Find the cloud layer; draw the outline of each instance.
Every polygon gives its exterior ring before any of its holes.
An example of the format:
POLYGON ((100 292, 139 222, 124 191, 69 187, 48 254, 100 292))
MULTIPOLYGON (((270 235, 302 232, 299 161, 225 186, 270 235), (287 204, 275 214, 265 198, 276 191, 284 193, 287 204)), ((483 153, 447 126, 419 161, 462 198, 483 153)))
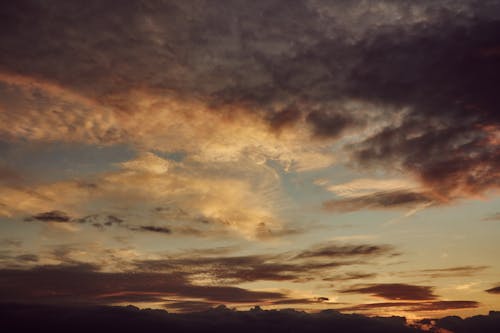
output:
POLYGON ((114 9, 96 0, 84 5, 73 2, 43 3, 24 1, 3 5, 1 64, 2 121, 1 136, 6 139, 71 140, 110 143, 124 141, 166 151, 185 150, 200 159, 234 159, 244 154, 259 159, 276 159, 299 170, 332 164, 321 142, 352 135, 347 149, 353 161, 363 165, 378 165, 392 170, 400 168, 414 175, 444 200, 484 192, 499 185, 497 76, 500 64, 497 50, 500 9, 497 1, 474 1, 418 3, 385 1, 369 4, 304 0, 290 4, 286 1, 233 2, 229 5, 210 2, 132 2, 114 9), (110 16, 96 15, 110 11, 110 16))

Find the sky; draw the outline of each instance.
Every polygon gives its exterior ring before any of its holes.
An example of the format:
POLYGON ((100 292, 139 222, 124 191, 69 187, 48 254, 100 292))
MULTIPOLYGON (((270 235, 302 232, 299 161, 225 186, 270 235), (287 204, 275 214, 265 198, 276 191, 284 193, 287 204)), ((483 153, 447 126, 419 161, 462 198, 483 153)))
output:
POLYGON ((240 310, 292 308, 312 312, 328 309, 371 315, 398 315, 414 318, 483 314, 500 309, 500 196, 500 80, 500 0, 389 1, 257 0, 111 1, 4 1, 0 6, 0 302, 54 304, 129 305, 181 313, 205 310, 221 304, 240 310))

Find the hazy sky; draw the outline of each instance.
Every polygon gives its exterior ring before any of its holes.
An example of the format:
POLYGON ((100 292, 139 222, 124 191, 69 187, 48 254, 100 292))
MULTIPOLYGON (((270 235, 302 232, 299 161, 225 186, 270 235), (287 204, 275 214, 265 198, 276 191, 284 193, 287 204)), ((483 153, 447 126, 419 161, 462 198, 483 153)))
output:
POLYGON ((15 1, 3 1, 0 8, 0 301, 51 303, 131 304, 181 312, 194 311, 221 304, 245 310, 257 304, 265 308, 338 309, 342 311, 414 317, 485 313, 500 307, 500 200, 498 189, 500 185, 500 1, 477 0, 409 1, 244 0, 122 1, 15 1))

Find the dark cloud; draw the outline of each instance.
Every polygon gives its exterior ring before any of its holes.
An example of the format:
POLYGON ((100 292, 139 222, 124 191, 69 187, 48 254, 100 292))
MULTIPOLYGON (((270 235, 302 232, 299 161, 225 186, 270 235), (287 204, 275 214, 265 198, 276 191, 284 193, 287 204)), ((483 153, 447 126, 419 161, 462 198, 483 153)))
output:
POLYGON ((329 277, 326 277, 321 280, 326 281, 333 282, 338 281, 345 281, 363 279, 367 279, 376 277, 378 275, 375 273, 368 273, 352 272, 348 272, 346 273, 341 275, 337 275, 329 277))
POLYGON ((280 300, 272 302, 272 304, 277 305, 293 305, 293 304, 297 305, 325 303, 326 302, 329 304, 333 304, 329 302, 329 298, 325 297, 317 297, 315 298, 292 298, 280 300))
POLYGON ((306 120, 308 123, 312 124, 315 130, 314 134, 319 137, 337 137, 346 129, 361 124, 361 120, 355 119, 352 115, 332 113, 332 114, 322 111, 313 111, 307 115, 306 120))
POLYGON ((330 310, 315 314, 308 314, 300 311, 288 310, 262 310, 258 306, 248 311, 235 311, 223 306, 209 309, 209 304, 194 302, 173 302, 165 306, 178 310, 197 309, 201 312, 179 313, 168 313, 162 310, 144 309, 139 309, 133 306, 121 307, 89 306, 59 306, 24 304, 0 304, 2 327, 15 328, 16 332, 48 331, 55 332, 87 332, 96 327, 113 332, 219 332, 240 332, 244 333, 257 332, 307 332, 316 333, 323 332, 333 329, 344 332, 377 333, 412 333, 423 332, 415 328, 408 327, 404 317, 394 317, 388 318, 341 314, 330 310))
POLYGON ((396 283, 386 283, 384 284, 371 284, 352 287, 341 291, 343 293, 356 293, 367 294, 391 300, 434 300, 437 296, 433 294, 433 288, 429 286, 421 286, 396 283))
POLYGON ((153 332, 249 332, 308 332, 317 333, 333 329, 343 332, 378 333, 403 333, 440 332, 444 329, 458 333, 474 332, 495 333, 500 327, 500 320, 498 312, 492 311, 486 316, 481 315, 463 319, 459 317, 446 317, 439 319, 424 319, 408 323, 404 317, 370 317, 353 314, 343 314, 333 310, 327 310, 316 313, 307 313, 290 309, 282 310, 264 310, 259 307, 255 307, 248 311, 239 311, 231 310, 224 306, 210 307, 211 303, 191 301, 183 302, 171 301, 165 305, 182 313, 170 313, 162 310, 142 309, 132 306, 123 307, 97 306, 62 306, 31 304, 0 304, 2 327, 15 328, 16 332, 50 331, 55 332, 87 332, 97 327, 116 332, 138 332, 142 331, 153 332), (195 309, 197 312, 187 312, 188 309, 195 309))
MULTIPOLYGON (((348 148, 354 161, 362 165, 381 165, 387 168, 410 171, 445 198, 480 192, 499 186, 500 155, 496 136, 499 126, 498 72, 500 68, 499 46, 500 6, 497 1, 464 0, 459 2, 439 1, 417 3, 387 0, 361 6, 356 2, 287 1, 281 0, 222 3, 187 1, 180 3, 172 1, 146 3, 134 0, 120 5, 98 1, 79 2, 53 1, 48 3, 23 0, 3 4, 0 22, 0 70, 53 82, 77 92, 103 105, 112 107, 122 116, 133 113, 136 105, 130 91, 145 90, 154 94, 201 100, 212 106, 213 112, 226 112, 220 106, 234 106, 262 117, 278 132, 291 123, 303 120, 313 129, 313 136, 321 138, 337 137, 345 131, 382 119, 387 120, 378 132, 348 148)), ((125 133, 97 136, 103 141, 127 138, 125 133)))
POLYGON ((480 332, 485 332, 492 333, 500 331, 500 313, 497 311, 490 311, 487 316, 481 315, 471 317, 463 319, 459 317, 455 316, 451 316, 435 320, 433 326, 440 328, 446 329, 455 333, 480 332))
POLYGON ((373 303, 363 304, 347 307, 341 308, 340 311, 370 311, 379 309, 390 308, 398 308, 404 311, 411 312, 441 311, 446 310, 460 309, 475 308, 479 307, 480 303, 473 301, 433 301, 429 302, 391 302, 373 303))
POLYGON ((435 203, 435 199, 430 195, 425 193, 402 190, 397 190, 395 191, 386 191, 354 197, 330 200, 323 203, 323 208, 328 211, 337 212, 348 212, 366 209, 397 209, 415 207, 422 204, 429 205, 435 203))
POLYGON ((390 254, 393 249, 392 247, 384 245, 345 245, 331 244, 329 245, 322 245, 317 247, 310 250, 307 250, 297 255, 297 258, 313 258, 317 257, 332 258, 353 257, 360 256, 373 256, 385 254, 390 254))
POLYGON ((104 304, 121 303, 157 303, 165 301, 164 296, 161 292, 121 292, 117 293, 112 293, 98 296, 97 301, 104 304))
POLYGON ((123 224, 124 220, 118 217, 113 215, 99 214, 91 214, 93 215, 88 215, 81 218, 75 219, 72 221, 79 223, 84 223, 89 224, 97 228, 102 229, 105 227, 109 227, 114 225, 118 225, 123 224))
MULTIPOLYGON (((461 276, 471 276, 485 270, 490 266, 459 266, 457 267, 453 267, 437 269, 427 269, 419 271, 417 273, 434 278, 448 277, 461 276)), ((414 277, 415 273, 411 273, 414 277)))
MULTIPOLYGON (((316 274, 327 275, 339 267, 364 264, 363 258, 370 258, 394 255, 393 248, 386 245, 341 245, 331 244, 318 246, 298 253, 279 253, 274 255, 216 256, 208 254, 168 257, 161 259, 136 261, 134 265, 139 271, 160 272, 184 272, 188 274, 202 274, 207 275, 220 282, 229 283, 239 283, 263 280, 274 281, 292 281, 296 282, 314 279, 316 274)), ((356 275, 349 276, 350 279, 371 277, 373 275, 356 275)))
POLYGON ((166 227, 147 225, 143 226, 139 225, 132 225, 126 224, 124 219, 110 214, 93 214, 78 218, 72 218, 67 213, 60 211, 51 211, 49 212, 41 213, 25 219, 25 221, 55 222, 79 223, 88 224, 102 230, 108 227, 117 226, 125 228, 132 231, 141 231, 166 234, 171 234, 172 232, 171 228, 166 227))
POLYGON ((486 292, 494 294, 500 294, 500 286, 498 286, 485 290, 486 292))
POLYGON ((313 272, 323 271, 327 271, 341 266, 354 264, 351 262, 288 262, 285 257, 278 256, 258 255, 251 255, 249 256, 225 257, 204 257, 175 259, 145 260, 136 262, 136 267, 141 270, 150 271, 183 271, 190 274, 203 274, 211 276, 217 281, 227 283, 239 283, 263 280, 272 281, 298 281, 304 279, 310 279, 313 272))
POLYGON ((71 221, 71 217, 66 213, 61 211, 53 210, 55 211, 50 211, 37 214, 25 219, 27 221, 31 221, 50 222, 69 222, 71 221))
POLYGON ((76 265, 39 266, 28 269, 0 269, 0 299, 4 302, 8 301, 27 302, 34 301, 38 302, 77 303, 93 303, 108 304, 113 301, 125 302, 140 299, 158 300, 162 296, 174 295, 178 297, 193 298, 198 298, 221 303, 256 303, 285 298, 284 294, 277 292, 254 291, 236 287, 195 285, 190 283, 186 274, 178 273, 117 272, 113 273, 97 271, 95 266, 86 264, 76 265))
POLYGON ((165 227, 153 226, 139 226, 136 230, 148 231, 156 233, 170 234, 172 233, 171 229, 165 227))

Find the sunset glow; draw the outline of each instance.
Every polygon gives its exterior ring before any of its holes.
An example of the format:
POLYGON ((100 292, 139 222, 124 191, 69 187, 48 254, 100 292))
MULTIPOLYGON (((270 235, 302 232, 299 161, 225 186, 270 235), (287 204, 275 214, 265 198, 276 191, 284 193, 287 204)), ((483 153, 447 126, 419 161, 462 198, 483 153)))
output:
POLYGON ((455 316, 469 317, 500 309, 500 138, 500 1, 325 1, 321 0, 223 1, 38 1, 2 1, 0 19, 0 302, 8 303, 92 306, 113 305, 160 309, 173 313, 201 312, 222 305, 240 311, 296 308, 313 314, 327 309, 370 316, 403 316, 410 320, 455 316))

